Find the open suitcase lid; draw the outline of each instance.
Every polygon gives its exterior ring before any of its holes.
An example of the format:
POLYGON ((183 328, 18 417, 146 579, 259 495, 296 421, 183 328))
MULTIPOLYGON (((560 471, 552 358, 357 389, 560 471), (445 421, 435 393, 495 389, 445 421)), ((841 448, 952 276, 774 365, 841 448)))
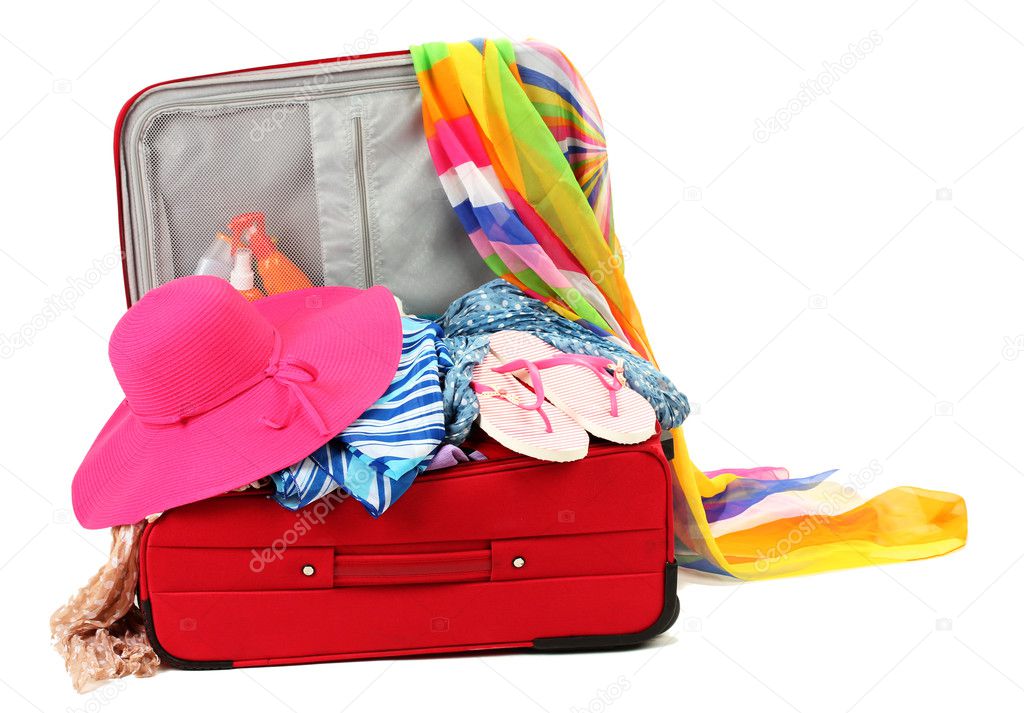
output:
POLYGON ((234 215, 254 211, 265 213, 267 233, 277 239, 279 248, 318 285, 387 286, 401 298, 408 313, 438 315, 456 297, 494 277, 467 238, 440 185, 423 136, 420 93, 409 53, 398 52, 254 69, 166 82, 143 90, 126 104, 117 123, 115 145, 126 292, 129 305, 155 286, 194 272, 203 253, 234 215))

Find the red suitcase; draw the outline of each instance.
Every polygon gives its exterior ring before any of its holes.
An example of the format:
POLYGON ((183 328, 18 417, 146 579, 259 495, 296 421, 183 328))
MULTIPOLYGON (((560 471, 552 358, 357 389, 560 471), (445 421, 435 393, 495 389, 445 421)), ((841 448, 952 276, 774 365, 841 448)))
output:
MULTIPOLYGON (((139 595, 151 642, 164 662, 184 668, 219 668, 511 648, 550 650, 601 648, 639 643, 668 629, 678 615, 672 530, 671 469, 658 437, 634 447, 595 443, 584 460, 560 465, 519 456, 487 440, 476 445, 489 459, 421 475, 406 495, 377 521, 357 505, 328 497, 293 514, 257 491, 230 494, 166 512, 143 535, 139 595)), ((266 214, 268 231, 316 284, 387 285, 400 297, 409 313, 436 315, 454 298, 492 277, 471 246, 440 188, 422 137, 419 94, 408 53, 400 52, 257 69, 162 83, 130 99, 117 122, 115 145, 126 291, 129 305, 156 285, 192 272, 214 232, 235 214, 258 209, 266 214)))
POLYGON ((141 547, 140 598, 151 642, 164 662, 183 668, 222 668, 526 647, 541 650, 601 648, 637 644, 666 630, 677 618, 676 568, 672 561, 670 472, 657 438, 638 446, 597 446, 583 461, 555 465, 512 454, 497 446, 482 445, 491 459, 422 475, 402 500, 376 522, 357 503, 321 501, 293 514, 258 492, 231 494, 169 511, 145 530, 141 547))

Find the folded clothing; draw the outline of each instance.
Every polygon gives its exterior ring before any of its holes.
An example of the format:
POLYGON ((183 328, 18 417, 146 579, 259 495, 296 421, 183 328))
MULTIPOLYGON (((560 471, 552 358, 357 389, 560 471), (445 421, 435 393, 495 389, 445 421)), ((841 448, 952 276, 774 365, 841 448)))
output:
MULTIPOLYGON (((296 510, 342 488, 339 482, 344 482, 347 488, 341 492, 349 492, 367 507, 372 514, 378 510, 377 515, 384 511, 375 505, 382 500, 392 502, 405 491, 415 478, 414 474, 408 473, 397 481, 390 481, 353 458, 343 456, 344 448, 336 449, 336 442, 332 442, 295 466, 280 471, 271 476, 276 490, 275 499, 289 509, 296 510), (331 475, 338 468, 343 469, 336 479, 331 475), (378 497, 375 493, 382 493, 384 498, 378 497), (342 454, 331 452, 340 449, 342 454), (318 460, 325 464, 322 468, 318 460)), ((465 463, 486 460, 486 456, 479 451, 446 443, 441 445, 430 458, 423 471, 439 470, 465 463)))
POLYGON ((625 377, 629 386, 644 397, 654 409, 662 428, 671 429, 681 424, 690 411, 688 400, 667 377, 646 360, 636 355, 614 338, 605 337, 561 316, 536 299, 529 297, 518 288, 501 279, 495 279, 457 299, 438 320, 444 331, 444 342, 454 361, 444 379, 444 403, 447 440, 457 445, 467 437, 479 411, 477 398, 471 386, 473 368, 488 354, 491 334, 505 330, 515 330, 531 333, 563 352, 594 355, 623 361, 625 377))
POLYGON ((425 471, 431 471, 443 469, 455 466, 461 463, 486 460, 486 456, 481 452, 465 447, 460 447, 447 443, 445 443, 436 451, 425 471))
POLYGON ((397 373, 385 393, 340 435, 339 439, 356 458, 375 471, 396 481, 416 468, 434 452, 444 438, 442 398, 440 382, 441 371, 451 366, 451 358, 441 338, 442 332, 437 323, 413 317, 403 317, 403 346, 397 373))
POLYGON ((440 377, 441 369, 451 364, 451 358, 441 340, 441 329, 436 323, 412 317, 402 317, 403 347, 396 374, 384 394, 341 434, 303 460, 271 476, 275 486, 275 499, 288 509, 298 509, 341 487, 362 503, 374 517, 379 516, 405 492, 419 473, 426 468, 445 436, 443 405, 440 377))

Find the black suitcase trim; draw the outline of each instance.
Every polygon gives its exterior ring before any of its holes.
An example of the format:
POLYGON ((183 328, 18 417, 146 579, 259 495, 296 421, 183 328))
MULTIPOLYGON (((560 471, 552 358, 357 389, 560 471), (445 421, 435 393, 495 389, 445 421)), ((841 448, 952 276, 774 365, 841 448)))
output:
POLYGON ((234 661, 196 661, 181 659, 169 654, 162 646, 157 637, 152 623, 153 619, 150 602, 140 598, 140 605, 145 625, 145 629, 150 645, 156 653, 162 664, 166 664, 178 669, 189 670, 219 670, 233 668, 234 661))
POLYGON ((563 637, 550 637, 535 639, 533 643, 533 650, 548 652, 566 652, 629 647, 638 645, 668 630, 676 621, 680 612, 680 604, 676 590, 678 566, 673 562, 666 564, 665 576, 664 602, 662 611, 654 623, 640 632, 615 635, 587 635, 563 637))

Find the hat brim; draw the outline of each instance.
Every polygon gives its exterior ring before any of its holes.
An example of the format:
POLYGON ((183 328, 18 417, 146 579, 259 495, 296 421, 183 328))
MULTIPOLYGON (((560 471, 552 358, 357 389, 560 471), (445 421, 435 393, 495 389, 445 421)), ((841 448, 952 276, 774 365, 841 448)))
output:
MULTIPOLYGON (((146 516, 233 490, 297 462, 328 441, 310 417, 295 402, 286 385, 270 377, 217 408, 173 425, 148 425, 140 421, 123 401, 99 434, 72 481, 72 502, 76 517, 83 527, 94 529, 137 522, 146 516), (263 422, 263 417, 287 423, 276 429, 263 422)), ((301 386, 332 434, 340 433, 383 394, 395 375, 402 348, 401 318, 393 296, 384 288, 314 287, 264 298, 252 304, 279 331, 283 356, 304 360, 318 371, 316 379, 301 386)))

